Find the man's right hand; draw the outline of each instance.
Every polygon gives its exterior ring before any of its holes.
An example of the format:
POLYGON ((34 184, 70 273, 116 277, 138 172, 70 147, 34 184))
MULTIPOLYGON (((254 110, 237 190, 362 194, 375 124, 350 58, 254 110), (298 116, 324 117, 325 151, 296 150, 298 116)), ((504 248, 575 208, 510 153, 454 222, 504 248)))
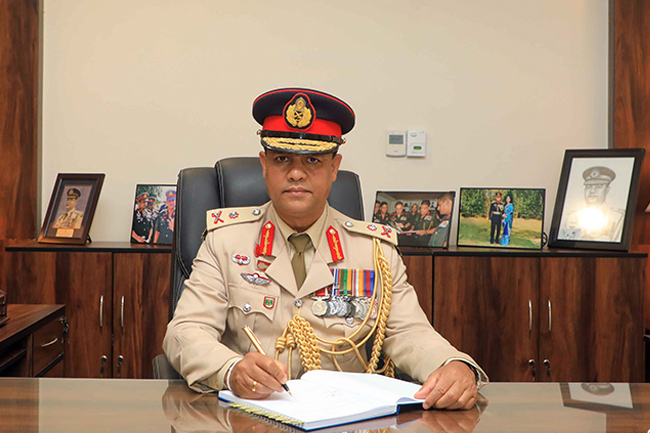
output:
POLYGON ((248 352, 241 361, 237 363, 231 372, 229 380, 231 391, 239 397, 251 399, 261 399, 266 397, 275 392, 285 392, 281 384, 286 383, 288 370, 285 365, 268 356, 255 352, 248 352))

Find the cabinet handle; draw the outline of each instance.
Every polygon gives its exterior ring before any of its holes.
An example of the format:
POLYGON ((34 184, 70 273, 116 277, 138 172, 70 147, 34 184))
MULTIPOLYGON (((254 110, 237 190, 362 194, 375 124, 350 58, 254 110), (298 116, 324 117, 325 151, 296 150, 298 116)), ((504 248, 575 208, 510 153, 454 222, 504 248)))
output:
POLYGON ((548 309, 549 323, 549 327, 548 329, 549 333, 551 332, 552 328, 552 311, 551 302, 552 301, 548 300, 548 309))
POLYGON ((124 357, 121 355, 119 355, 117 359, 117 368, 118 378, 122 377, 121 376, 121 366, 124 360, 124 357))
POLYGON ((529 319, 529 333, 532 332, 533 321, 532 310, 532 301, 530 300, 528 301, 529 319))
POLYGON ((41 347, 42 348, 44 348, 50 346, 54 344, 58 341, 58 337, 55 337, 53 340, 47 343, 42 344, 41 347))
POLYGON ((103 312, 104 296, 102 295, 100 296, 99 323, 100 329, 104 328, 103 327, 103 312))
POLYGON ((108 359, 106 355, 104 355, 101 357, 100 374, 102 378, 104 377, 105 363, 106 363, 108 359))
POLYGON ((543 363, 547 368, 548 377, 550 378, 551 374, 551 370, 550 361, 548 359, 544 359, 543 362, 543 363))
POLYGON ((528 363, 532 368, 532 372, 533 380, 536 376, 536 368, 535 361, 533 359, 529 359, 528 363))
POLYGON ((123 330, 124 328, 124 314, 125 298, 123 295, 121 298, 121 326, 123 330))

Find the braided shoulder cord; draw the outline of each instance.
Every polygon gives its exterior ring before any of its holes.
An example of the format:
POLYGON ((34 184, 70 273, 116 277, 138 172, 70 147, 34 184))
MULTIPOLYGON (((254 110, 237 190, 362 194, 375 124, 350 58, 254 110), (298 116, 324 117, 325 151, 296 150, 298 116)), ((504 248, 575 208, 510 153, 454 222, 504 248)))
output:
MULTIPOLYGON (((316 336, 312 327, 308 321, 300 316, 300 308, 287 325, 282 336, 276 340, 276 360, 291 338, 294 347, 298 347, 301 363, 305 371, 321 368, 320 352, 331 355, 336 368, 341 371, 335 356, 346 354, 353 351, 367 373, 374 373, 383 372, 387 375, 393 377, 393 362, 386 356, 384 369, 378 371, 377 367, 384 341, 387 321, 390 310, 392 294, 392 277, 389 264, 385 257, 381 248, 381 242, 377 239, 373 239, 373 257, 374 267, 377 277, 370 304, 374 303, 379 290, 377 286, 381 286, 381 296, 378 309, 379 314, 372 328, 365 337, 355 344, 352 339, 359 333, 370 317, 370 310, 357 330, 348 337, 341 337, 334 341, 328 341, 316 336), (376 330, 370 362, 366 365, 358 349, 367 342, 376 330), (331 346, 329 350, 318 345, 320 343, 331 346), (344 350, 336 349, 345 344, 350 346, 344 350)), ((289 357, 293 354, 289 344, 289 357)), ((291 367, 289 359, 289 375, 291 375, 291 367)))

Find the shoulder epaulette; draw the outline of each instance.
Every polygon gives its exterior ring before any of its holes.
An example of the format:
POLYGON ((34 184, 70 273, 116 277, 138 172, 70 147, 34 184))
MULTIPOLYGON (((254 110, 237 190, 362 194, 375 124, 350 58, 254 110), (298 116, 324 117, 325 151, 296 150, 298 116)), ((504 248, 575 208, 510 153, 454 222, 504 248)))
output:
POLYGON ((210 231, 222 227, 245 222, 249 222, 258 220, 263 216, 264 212, 261 207, 246 207, 242 208, 227 208, 208 210, 206 214, 206 229, 203 238, 210 231))
POLYGON ((385 241, 395 246, 398 244, 397 233, 394 229, 389 226, 375 223, 371 223, 364 221, 360 221, 352 219, 346 219, 340 221, 347 231, 377 238, 385 241))

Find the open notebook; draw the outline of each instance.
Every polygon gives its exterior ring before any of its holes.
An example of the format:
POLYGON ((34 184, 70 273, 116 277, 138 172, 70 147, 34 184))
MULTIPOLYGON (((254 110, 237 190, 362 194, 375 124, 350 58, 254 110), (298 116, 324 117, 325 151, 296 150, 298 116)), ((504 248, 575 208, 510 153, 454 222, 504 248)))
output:
POLYGON ((420 404, 425 400, 412 398, 414 394, 420 389, 419 385, 375 374, 347 373, 333 371, 315 370, 304 374, 300 380, 292 380, 287 383, 293 395, 286 393, 275 393, 263 400, 241 399, 229 391, 219 391, 219 399, 228 402, 231 406, 287 424, 293 425, 305 430, 310 430, 339 425, 398 413, 401 405, 420 404))

